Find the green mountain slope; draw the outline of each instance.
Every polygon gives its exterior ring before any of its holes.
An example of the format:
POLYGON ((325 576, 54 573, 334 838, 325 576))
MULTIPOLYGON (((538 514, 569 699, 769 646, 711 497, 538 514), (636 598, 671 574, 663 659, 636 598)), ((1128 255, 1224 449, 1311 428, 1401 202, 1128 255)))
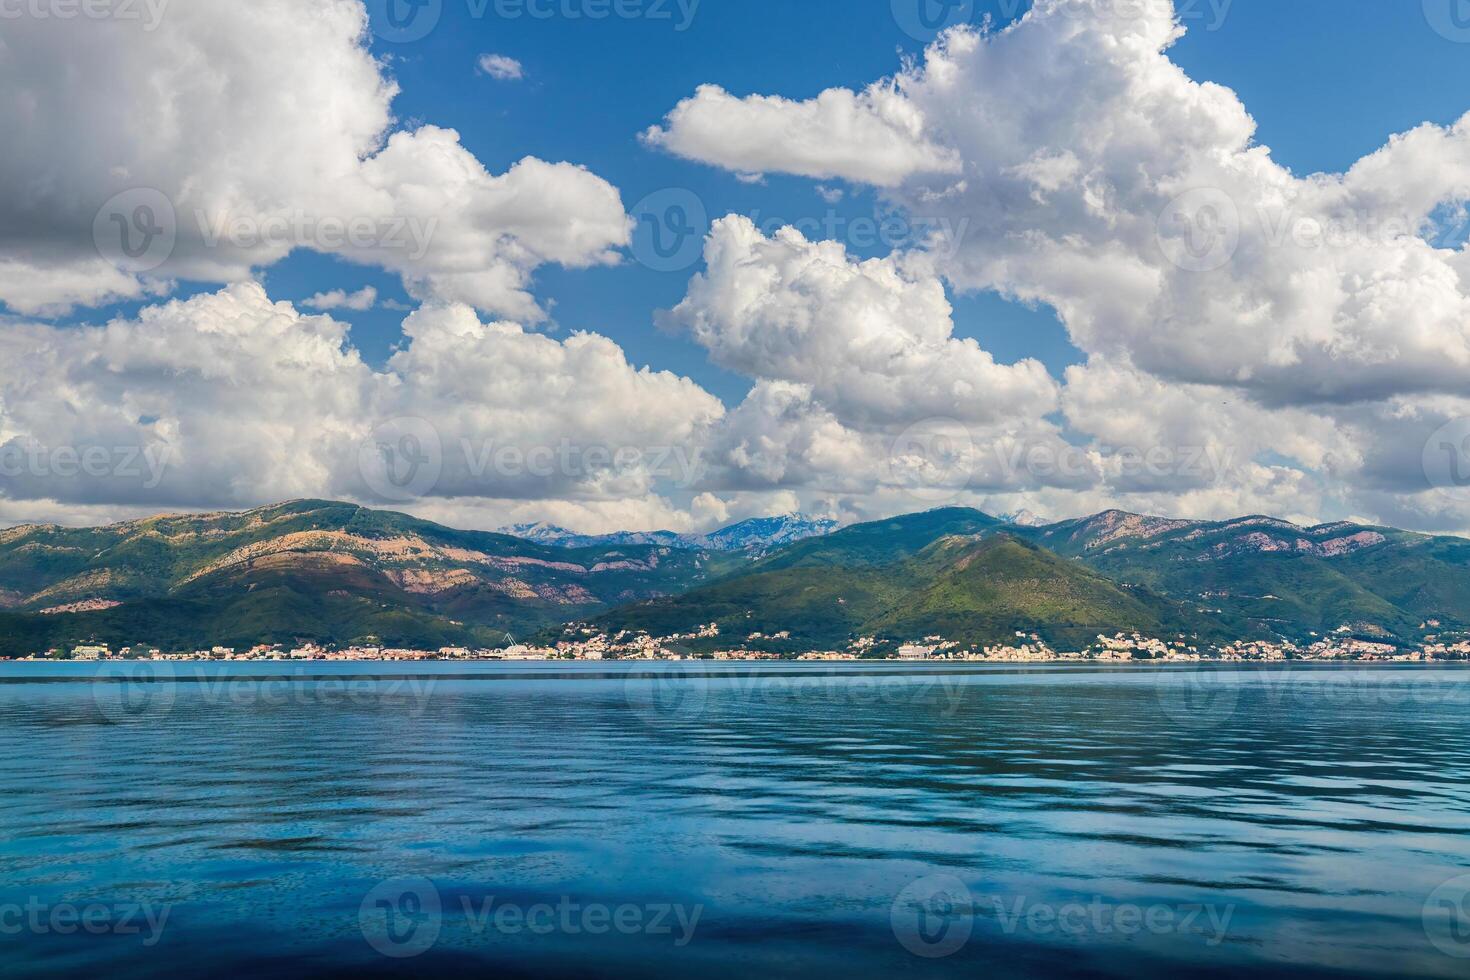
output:
POLYGON ((1470 541, 1346 523, 1304 527, 1264 516, 1224 522, 1174 521, 1114 511, 1044 527, 1016 529, 1027 538, 1121 582, 1143 585, 1179 600, 1199 603, 1254 630, 1298 638, 1348 626, 1361 633, 1411 639, 1421 635, 1426 620, 1439 620, 1447 627, 1470 627, 1470 541))
POLYGON ((310 640, 341 643, 374 638, 386 643, 421 646, 501 642, 506 633, 521 634, 637 599, 682 590, 722 560, 705 553, 643 545, 573 549, 548 547, 501 534, 455 530, 404 515, 325 501, 298 501, 237 514, 167 516, 89 530, 33 526, 0 531, 1 656, 87 640, 121 643, 143 640, 175 649, 217 643, 229 645, 310 640))
POLYGON ((595 622, 606 629, 644 630, 656 635, 687 633, 706 623, 718 623, 724 647, 755 634, 791 633, 791 648, 844 646, 861 635, 898 642, 934 634, 972 646, 1012 641, 1017 630, 1037 633, 1054 642, 1079 645, 1103 632, 1132 631, 1220 635, 1219 627, 1185 606, 1141 589, 1125 589, 1092 571, 1001 531, 1001 522, 973 510, 950 509, 849 528, 823 539, 802 542, 736 573, 677 596, 639 603, 604 615, 595 622))
POLYGON ((947 536, 984 534, 1000 526, 1000 522, 976 510, 953 508, 849 527, 825 537, 803 540, 700 588, 655 602, 641 603, 598 621, 610 628, 644 629, 656 636, 687 632, 700 625, 718 621, 726 634, 792 632, 796 645, 833 645, 857 635, 864 624, 884 611, 906 591, 901 563, 947 536))
POLYGON ((1009 534, 999 534, 983 540, 943 539, 909 564, 916 580, 925 583, 906 592, 884 613, 866 624, 873 632, 897 638, 933 634, 967 644, 993 643, 1013 638, 1016 631, 1035 633, 1064 646, 1081 647, 1101 634, 1135 630, 1151 636, 1200 635, 1222 638, 1219 625, 1202 619, 1195 611, 1140 588, 1130 589, 1009 534))
POLYGON ((886 520, 850 526, 825 537, 804 540, 782 550, 741 572, 806 567, 872 567, 891 564, 916 554, 942 538, 952 536, 981 535, 1005 526, 997 519, 971 508, 945 508, 927 512, 900 516, 886 520))
POLYGON ((1038 528, 1009 525, 973 509, 949 508, 859 525, 789 544, 760 558, 633 542, 563 548, 496 533, 457 530, 404 515, 326 501, 297 501, 241 513, 168 516, 91 529, 32 526, 0 530, 0 657, 89 641, 153 644, 176 650, 216 644, 377 641, 392 646, 493 645, 577 621, 668 636, 717 621, 720 647, 743 644, 753 634, 791 633, 768 648, 794 651, 842 646, 862 635, 901 641, 934 635, 976 646, 1011 640, 1017 630, 1078 646, 1100 632, 1135 631, 1166 637, 1307 639, 1346 627, 1361 635, 1412 641, 1440 631, 1470 629, 1470 540, 1346 524, 1305 528, 1261 516, 1225 522, 1180 521, 1112 512, 1038 528))

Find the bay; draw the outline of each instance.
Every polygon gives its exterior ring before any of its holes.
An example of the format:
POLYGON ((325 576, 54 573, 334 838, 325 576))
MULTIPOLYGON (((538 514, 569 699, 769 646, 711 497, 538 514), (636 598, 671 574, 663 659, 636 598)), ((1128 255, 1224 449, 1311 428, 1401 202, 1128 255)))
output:
POLYGON ((562 663, 0 664, 0 943, 7 975, 435 974, 464 968, 527 976, 993 976, 1466 976, 1470 961, 1470 671, 1451 667, 1205 665, 1198 668, 877 664, 562 663))

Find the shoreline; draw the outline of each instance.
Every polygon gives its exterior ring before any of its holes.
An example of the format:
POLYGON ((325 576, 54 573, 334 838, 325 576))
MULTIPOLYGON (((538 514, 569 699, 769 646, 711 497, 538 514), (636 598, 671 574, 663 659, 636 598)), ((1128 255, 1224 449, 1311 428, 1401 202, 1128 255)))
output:
POLYGON ((924 661, 895 659, 833 660, 751 658, 747 659, 677 658, 642 659, 496 658, 401 658, 219 659, 182 657, 178 658, 126 658, 92 659, 0 658, 0 664, 102 666, 126 665, 207 664, 222 666, 259 665, 399 665, 418 664, 435 665, 560 666, 634 667, 655 668, 659 665, 680 664, 731 667, 781 668, 814 671, 839 667, 876 668, 1032 667, 1037 666, 1127 668, 1187 668, 1205 666, 1241 666, 1283 668, 1302 666, 1364 666, 1385 667, 1470 666, 1470 659, 1395 659, 1299 658, 1279 660, 1232 658, 1203 658, 1196 660, 1135 660, 1070 658, 1062 657, 1030 660, 936 659, 924 661))

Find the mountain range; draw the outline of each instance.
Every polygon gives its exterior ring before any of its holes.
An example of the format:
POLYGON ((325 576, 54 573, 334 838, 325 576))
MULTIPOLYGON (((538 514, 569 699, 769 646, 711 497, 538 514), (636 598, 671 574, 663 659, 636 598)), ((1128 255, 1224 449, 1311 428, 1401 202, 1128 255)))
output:
POLYGON ((1436 620, 1460 626, 1470 624, 1470 539, 1453 536, 1437 536, 1343 522, 1303 527, 1275 518, 1256 516, 1220 522, 1170 520, 1111 511, 1083 519, 1021 530, 1027 538, 1065 557, 1077 559, 1103 575, 1197 603, 1210 614, 1264 633, 1299 638, 1304 631, 1324 633, 1345 626, 1365 636, 1414 639, 1436 620))
POLYGON ((829 645, 861 634, 896 640, 934 634, 966 644, 994 644, 1025 631, 1063 645, 1122 630, 1196 637, 1202 642, 1241 639, 1302 641, 1343 629, 1362 637, 1412 642, 1430 632, 1470 625, 1470 540, 1343 523, 1304 527, 1264 516, 1217 522, 1175 520, 1110 511, 1082 519, 1046 525, 1016 524, 963 508, 939 510, 846 528, 827 537, 802 541, 721 578, 680 593, 609 611, 596 622, 605 629, 639 629, 670 636, 713 621, 725 636, 790 631, 792 646, 829 645))
POLYGON ((1151 634, 1202 634, 1211 640, 1226 639, 1224 631, 1187 604, 1116 582, 1017 536, 1015 527, 973 510, 948 509, 852 527, 826 537, 799 542, 741 571, 683 593, 612 610, 595 622, 606 630, 644 630, 656 635, 687 634, 708 623, 718 624, 725 646, 756 635, 791 634, 765 646, 795 650, 844 646, 857 636, 871 636, 896 641, 936 635, 967 645, 985 645, 1015 638, 1016 632, 1035 633, 1056 644, 1083 644, 1102 632, 1137 629, 1151 634))
POLYGON ((1303 527, 1265 516, 1206 523, 1110 512, 1053 524, 1015 523, 961 507, 835 529, 833 523, 794 516, 746 521, 702 537, 655 532, 586 537, 537 524, 513 534, 457 530, 408 516, 329 501, 297 501, 244 512, 163 516, 96 529, 33 525, 0 530, 0 655, 13 656, 80 642, 146 643, 172 650, 266 642, 378 642, 389 646, 499 645, 577 622, 670 635, 716 621, 726 645, 756 633, 790 635, 781 642, 793 650, 836 645, 867 634, 899 641, 933 635, 975 645, 1033 632, 1063 646, 1119 629, 1213 641, 1252 638, 1301 640, 1343 628, 1356 635, 1411 643, 1432 632, 1470 627, 1470 540, 1343 523, 1303 527))
POLYGON ((85 639, 121 643, 144 641, 167 649, 293 641, 345 642, 371 639, 395 646, 490 645, 623 603, 680 590, 706 577, 723 555, 647 545, 556 548, 504 534, 456 530, 400 514, 327 501, 297 501, 240 513, 165 516, 92 529, 29 525, 0 531, 0 654, 11 655, 85 639))
POLYGON ((614 547, 628 545, 650 545, 682 549, 762 554, 780 546, 808 538, 830 534, 840 526, 837 521, 794 514, 745 520, 708 534, 696 535, 664 531, 638 532, 618 532, 601 535, 582 535, 548 523, 532 523, 512 525, 501 529, 504 533, 540 543, 560 547, 614 547))

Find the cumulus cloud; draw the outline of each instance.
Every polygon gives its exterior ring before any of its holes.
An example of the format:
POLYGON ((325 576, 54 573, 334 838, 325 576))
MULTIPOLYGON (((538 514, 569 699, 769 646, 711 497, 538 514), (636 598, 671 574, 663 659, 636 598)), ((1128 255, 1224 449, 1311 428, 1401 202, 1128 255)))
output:
POLYGON ((419 309, 405 322, 406 343, 381 371, 370 368, 348 342, 348 327, 326 315, 305 316, 290 304, 271 300, 260 285, 250 282, 144 309, 138 316, 84 329, 15 324, 0 334, 0 496, 56 512, 105 507, 163 509, 248 506, 297 497, 343 497, 368 502, 473 507, 478 501, 541 502, 552 511, 633 515, 636 507, 673 509, 660 498, 661 488, 694 482, 702 434, 725 414, 720 402, 684 377, 633 367, 612 340, 584 332, 559 341, 508 322, 482 322, 467 305, 443 304, 419 309))
MULTIPOLYGON (((1470 439, 1452 424, 1470 413, 1470 255, 1444 232, 1470 201, 1470 121, 1416 127, 1338 173, 1296 175, 1275 160, 1235 92, 1189 78, 1168 56, 1182 29, 1168 3, 1044 0, 1005 30, 947 32, 918 60, 862 90, 831 89, 805 101, 701 86, 642 137, 649 146, 759 182, 767 172, 806 176, 829 202, 845 194, 841 181, 874 186, 883 206, 967 231, 871 260, 787 228, 767 235, 739 216, 717 221, 706 243, 706 265, 665 320, 752 386, 730 410, 689 379, 632 365, 613 341, 588 333, 557 339, 528 329, 546 318, 531 289, 537 268, 615 264, 631 228, 617 189, 583 167, 526 157, 498 175, 485 169, 450 128, 399 125, 391 113, 397 85, 369 52, 361 0, 197 0, 145 33, 120 24, 23 19, 7 26, 0 68, 0 300, 13 312, 46 316, 118 299, 157 300, 183 279, 236 284, 100 326, 64 329, 16 321, 0 337, 0 513, 96 514, 111 509, 247 505, 290 496, 339 495, 485 526, 545 518, 583 530, 696 527, 761 508, 814 510, 852 520, 953 502, 1060 517, 1110 506, 1211 518, 1258 510, 1298 518, 1364 515, 1437 529, 1470 527, 1470 499, 1426 488, 1425 448, 1470 439), (303 247, 394 271, 419 304, 387 366, 364 364, 341 323, 268 299, 255 273, 303 247), (1055 309, 1086 361, 1055 380, 1034 360, 1005 365, 956 330, 947 291, 990 291, 1055 309), (112 454, 133 447, 167 454, 134 460, 125 478, 112 454)), ((299 304, 322 311, 370 306, 377 297, 333 289, 299 304)), ((513 70, 509 58, 480 65, 495 78, 513 70)))
POLYGON ((1041 417, 1056 408, 1057 385, 1035 359, 1002 366, 973 340, 953 337, 952 311, 941 280, 921 269, 909 269, 900 258, 860 260, 850 256, 840 242, 810 242, 797 230, 785 227, 768 239, 749 219, 733 215, 715 223, 705 246, 706 271, 693 277, 686 297, 668 316, 669 324, 688 330, 718 364, 751 377, 808 385, 817 399, 841 419, 861 427, 889 428, 936 415, 982 424, 1013 417, 1041 417))
POLYGON ((619 247, 628 241, 631 223, 624 213, 618 190, 583 167, 525 157, 501 175, 492 175, 460 145, 455 131, 423 126, 419 131, 394 133, 383 150, 360 166, 367 200, 381 206, 374 227, 404 230, 386 249, 380 240, 344 247, 344 253, 363 262, 374 262, 401 273, 410 291, 420 300, 457 302, 529 322, 544 320, 544 313, 528 291, 530 275, 540 265, 553 263, 572 268, 617 264, 619 247))
POLYGON ((898 256, 864 260, 851 256, 840 242, 813 242, 789 226, 768 237, 747 218, 732 215, 714 223, 705 245, 705 270, 691 279, 686 297, 663 317, 664 328, 687 332, 718 364, 755 380, 753 389, 710 438, 711 484, 722 490, 758 491, 784 490, 855 497, 912 489, 909 509, 985 486, 1008 487, 1084 482, 1095 473, 1033 472, 1013 463, 1015 454, 1039 449, 1056 455, 1060 445, 1056 426, 1045 418, 1059 407, 1059 385, 1035 359, 1001 365, 973 339, 955 337, 951 307, 942 282, 920 261, 898 256))
POLYGON ((715 85, 701 85, 694 96, 679 103, 660 126, 650 127, 643 135, 645 142, 682 157, 721 166, 745 174, 783 172, 818 178, 842 178, 890 187, 920 172, 955 173, 960 162, 953 152, 928 140, 924 118, 916 105, 882 82, 860 93, 833 88, 804 103, 776 97, 751 96, 741 100, 715 85))
POLYGON ((712 461, 722 469, 718 475, 723 489, 770 491, 792 488, 867 492, 876 484, 883 455, 882 443, 846 426, 815 399, 809 386, 780 381, 760 381, 723 424, 712 447, 712 461))
POLYGON ((139 317, 86 328, 12 326, 0 334, 0 447, 5 465, 4 493, 13 499, 50 499, 66 503, 180 507, 229 505, 313 496, 334 485, 354 436, 370 413, 375 376, 346 344, 346 326, 325 316, 302 316, 288 304, 271 302, 259 286, 245 283, 214 293, 143 309, 139 317), (71 456, 90 453, 105 461, 92 472, 69 464, 71 456))
POLYGON ((427 499, 406 504, 402 509, 419 517, 452 527, 496 530, 513 525, 542 522, 583 534, 605 534, 628 530, 665 530, 681 533, 700 532, 713 527, 702 511, 681 508, 665 497, 653 494, 647 496, 606 501, 526 500, 483 498, 427 499))
POLYGON ((480 72, 497 80, 520 80, 524 78, 524 70, 520 61, 502 54, 487 53, 480 56, 477 63, 480 72))
MULTIPOLYGON (((1427 124, 1401 135, 1340 173, 1295 175, 1255 139, 1255 123, 1234 91, 1191 79, 1167 54, 1183 29, 1170 3, 1119 5, 1108 0, 1037 0, 1030 12, 1003 31, 952 30, 894 77, 861 92, 834 89, 804 103, 766 95, 737 100, 719 89, 701 88, 647 138, 672 152, 739 171, 759 170, 874 184, 888 203, 912 214, 944 214, 967 221, 965 237, 921 250, 935 273, 960 290, 989 291, 1055 308, 1089 363, 1069 373, 1061 400, 1074 442, 1232 449, 1236 461, 1210 481, 1179 473, 1139 477, 1100 457, 1095 492, 1168 504, 1166 510, 1216 511, 1255 502, 1293 513, 1362 512, 1369 495, 1399 494, 1397 512, 1442 514, 1445 500, 1427 494, 1419 449, 1470 389, 1470 253, 1437 233, 1470 202, 1470 116, 1448 127, 1427 124), (939 167, 892 155, 902 144, 939 167), (792 136, 802 126, 821 137, 806 143, 792 136)), ((819 400, 837 397, 840 381, 782 366, 782 356, 811 341, 804 313, 764 319, 765 282, 782 282, 781 263, 762 260, 740 269, 732 306, 744 320, 685 317, 716 359, 739 365, 769 358, 776 374, 811 386, 819 400)), ((853 394, 871 412, 888 392, 881 383, 853 394)), ((818 305, 842 308, 846 294, 807 290, 818 305)))
POLYGON ((469 303, 485 311, 533 322, 545 315, 528 290, 534 270, 548 262, 576 267, 613 263, 631 228, 616 188, 581 167, 526 158, 502 175, 490 174, 462 144, 456 131, 428 125, 397 130, 391 107, 398 87, 368 50, 367 15, 360 0, 200 0, 176 7, 149 32, 127 22, 29 18, 8 21, 0 74, 0 126, 9 136, 0 158, 0 302, 21 313, 41 314, 165 292, 172 280, 237 281, 303 247, 396 271, 420 299, 469 303))
POLYGON ((1049 303, 1061 312, 1077 344, 1090 353, 1126 352, 1140 368, 1172 381, 1231 386, 1263 402, 1286 404, 1371 399, 1409 390, 1464 390, 1470 361, 1470 302, 1458 278, 1462 253, 1432 247, 1416 233, 1438 204, 1465 199, 1463 128, 1419 130, 1342 175, 1295 176, 1253 140, 1255 125, 1233 91, 1191 80, 1166 55, 1179 30, 1167 5, 1147 5, 1133 18, 1119 18, 1111 3, 1044 3, 1014 27, 991 37, 955 32, 929 50, 925 64, 906 74, 902 90, 964 159, 963 181, 942 183, 920 176, 896 191, 911 208, 947 194, 947 205, 971 218, 971 232, 943 271, 960 287, 997 290, 1049 303))
POLYGON ((705 431, 725 414, 723 404, 689 380, 670 373, 632 367, 619 346, 604 336, 578 332, 562 342, 509 322, 482 323, 468 306, 427 307, 410 315, 403 326, 410 343, 387 363, 392 406, 378 409, 399 416, 415 413, 431 420, 444 449, 444 468, 434 491, 443 496, 630 498, 651 494, 660 480, 687 486, 699 478, 698 447, 705 431))
POLYGON ((377 290, 371 286, 366 286, 351 293, 339 289, 318 293, 302 301, 301 305, 307 308, 320 311, 327 311, 339 309, 346 309, 356 311, 365 311, 373 308, 377 299, 377 290))

